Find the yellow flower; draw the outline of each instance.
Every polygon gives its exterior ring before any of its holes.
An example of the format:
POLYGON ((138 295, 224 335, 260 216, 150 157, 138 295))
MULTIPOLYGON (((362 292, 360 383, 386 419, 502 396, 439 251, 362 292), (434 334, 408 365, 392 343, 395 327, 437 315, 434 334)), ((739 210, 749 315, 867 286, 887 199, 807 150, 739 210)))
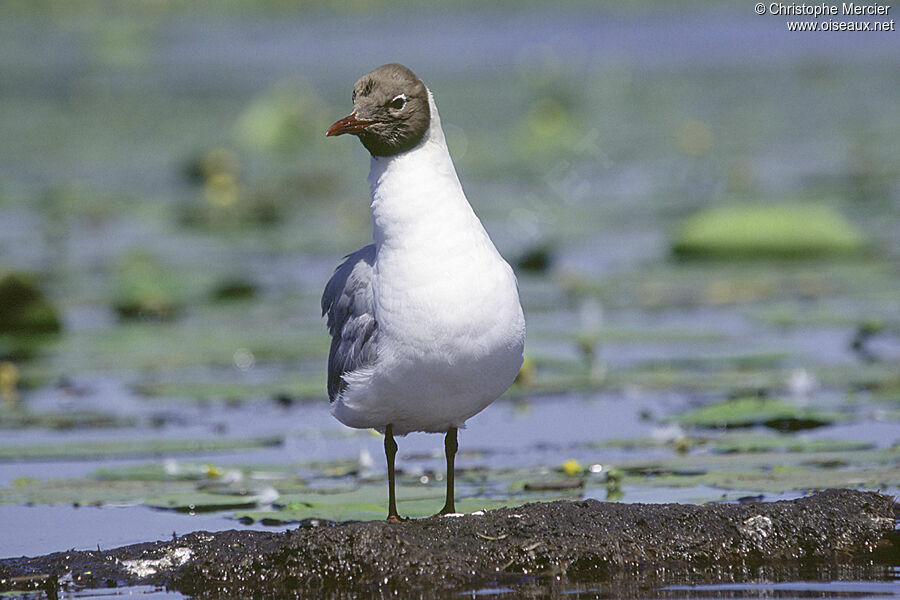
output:
POLYGON ((15 404, 18 400, 18 392, 17 387, 19 380, 19 372, 16 366, 11 362, 0 362, 0 396, 7 404, 15 404))
POLYGON ((570 459, 563 463, 562 468, 563 472, 568 476, 576 476, 581 474, 584 470, 582 466, 578 461, 574 459, 570 459))

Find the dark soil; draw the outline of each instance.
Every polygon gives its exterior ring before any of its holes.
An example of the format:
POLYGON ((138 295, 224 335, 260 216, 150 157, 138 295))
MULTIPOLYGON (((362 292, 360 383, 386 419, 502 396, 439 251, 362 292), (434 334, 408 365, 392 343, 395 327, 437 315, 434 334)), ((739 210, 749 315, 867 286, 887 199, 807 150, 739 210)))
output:
POLYGON ((540 587, 543 595, 575 590, 590 582, 592 593, 605 588, 610 596, 652 596, 658 585, 712 581, 738 581, 763 576, 770 580, 843 578, 860 569, 864 578, 889 578, 892 566, 900 564, 893 498, 872 492, 829 490, 800 500, 766 503, 687 505, 614 504, 595 501, 537 503, 462 517, 442 517, 403 522, 356 522, 330 526, 306 526, 284 533, 250 531, 198 532, 169 541, 130 546, 108 551, 70 551, 41 557, 0 560, 0 590, 39 588, 55 591, 58 581, 92 588, 128 584, 159 584, 201 598, 251 598, 356 597, 360 592, 374 596, 433 597, 440 591, 511 587, 525 594, 540 587))

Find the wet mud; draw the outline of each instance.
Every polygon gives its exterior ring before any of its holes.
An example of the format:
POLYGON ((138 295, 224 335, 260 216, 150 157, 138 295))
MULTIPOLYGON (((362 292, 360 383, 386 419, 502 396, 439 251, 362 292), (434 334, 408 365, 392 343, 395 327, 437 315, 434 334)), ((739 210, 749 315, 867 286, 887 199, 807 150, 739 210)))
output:
POLYGON ((156 584, 201 598, 261 598, 350 597, 359 593, 431 597, 444 592, 498 588, 550 590, 613 589, 618 596, 649 595, 662 584, 744 580, 765 575, 770 580, 822 579, 846 577, 889 578, 892 566, 900 564, 894 498, 872 492, 830 490, 797 500, 766 503, 688 505, 682 504, 640 505, 587 501, 538 503, 458 517, 438 517, 400 522, 355 522, 340 524, 307 524, 289 532, 229 531, 217 533, 197 532, 168 541, 142 544, 105 551, 68 551, 32 558, 0 560, 0 591, 42 589, 51 597, 59 587, 93 587, 156 584))

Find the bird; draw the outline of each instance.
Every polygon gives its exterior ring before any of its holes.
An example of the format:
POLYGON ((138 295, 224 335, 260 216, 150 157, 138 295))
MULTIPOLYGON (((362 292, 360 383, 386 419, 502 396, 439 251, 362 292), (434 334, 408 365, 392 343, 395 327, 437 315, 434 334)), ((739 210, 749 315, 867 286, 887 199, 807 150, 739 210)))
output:
POLYGON ((352 91, 353 113, 331 125, 325 136, 354 135, 370 153, 369 181, 372 222, 372 243, 344 257, 325 287, 320 304, 331 337, 327 387, 332 415, 346 426, 383 432, 388 474, 388 521, 399 521, 395 489, 395 459, 398 447, 394 438, 414 432, 443 433, 447 471, 445 505, 436 515, 455 514, 454 478, 459 429, 512 386, 524 359, 525 323, 515 272, 500 254, 467 200, 450 155, 432 92, 408 67, 394 63, 380 66, 357 80, 352 91))

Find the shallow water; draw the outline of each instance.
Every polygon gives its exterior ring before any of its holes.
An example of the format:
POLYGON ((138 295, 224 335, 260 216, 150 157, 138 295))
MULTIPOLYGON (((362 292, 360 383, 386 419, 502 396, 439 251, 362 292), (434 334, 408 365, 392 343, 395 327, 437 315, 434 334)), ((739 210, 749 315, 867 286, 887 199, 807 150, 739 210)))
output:
MULTIPOLYGON (((398 59, 419 72, 435 92, 466 192, 502 252, 512 260, 542 244, 550 249, 548 271, 518 274, 529 325, 528 356, 536 365, 534 377, 472 420, 460 436, 461 497, 511 497, 527 481, 560 478, 565 464, 577 464, 585 497, 610 498, 607 472, 625 467, 621 502, 736 501, 745 495, 784 500, 832 483, 899 492, 900 460, 863 452, 808 456, 827 465, 810 468, 792 452, 777 452, 760 468, 757 453, 736 451, 735 463, 716 464, 703 480, 642 474, 634 465, 663 461, 677 475, 718 452, 709 444, 734 432, 677 426, 669 419, 699 406, 741 396, 765 396, 838 415, 826 427, 787 433, 791 440, 864 442, 887 454, 900 443, 900 272, 900 156, 896 142, 900 120, 900 51, 893 34, 788 35, 778 18, 746 16, 741 8, 688 4, 664 13, 574 5, 558 11, 404 10, 373 14, 145 14, 121 21, 30 12, 0 23, 0 138, 13 141, 0 147, 0 268, 35 269, 64 316, 65 333, 31 358, 14 361, 22 377, 20 406, 44 419, 22 428, 0 412, 0 522, 5 523, 0 558, 135 543, 200 529, 246 528, 227 511, 191 514, 149 509, 140 493, 88 507, 70 488, 99 481, 98 470, 205 465, 204 485, 241 470, 241 485, 355 485, 383 480, 382 438, 344 428, 329 416, 323 387, 327 338, 318 311, 318 293, 340 256, 366 242, 370 232, 366 205, 365 152, 350 140, 325 140, 318 134, 349 107, 349 84, 371 66, 398 59), (753 263, 679 262, 670 257, 671 236, 686 214, 728 199, 748 202, 802 200, 834 206, 860 228, 871 251, 855 259, 753 263), (111 307, 118 261, 133 248, 155 255, 175 282, 182 308, 174 323, 120 323, 111 307), (274 198, 275 225, 252 224, 206 203, 202 190, 181 176, 187 162, 219 146, 233 150, 246 198, 274 198), (272 437, 281 445, 204 451, 127 450, 124 443, 190 440, 241 440, 272 437), (715 474, 724 471, 797 469, 801 483, 759 489, 725 484, 715 474), (302 132, 286 147, 261 147, 238 126, 250 114, 302 132), (257 296, 238 303, 214 303, 208 292, 219 280, 238 276, 256 283, 257 296), (545 140, 528 116, 553 109, 558 129, 545 140), (116 420, 103 426, 64 425, 89 412, 116 420), (32 488, 65 479, 52 506, 32 488), (851 343, 864 323, 881 325, 860 349, 851 343), (186 225, 184 214, 199 205, 209 221, 186 225), (280 109, 279 88, 304 100, 280 109), (404 40, 401 48, 383 45, 384 36, 404 40), (41 445, 64 450, 25 454, 41 445), (83 445, 108 444, 86 454, 83 445)), ((672 597, 847 597, 896 595, 895 582, 667 588, 672 597)), ((416 433, 399 440, 398 466, 410 484, 441 485, 441 437, 416 433)), ((140 589, 142 597, 173 597, 161 591, 140 589)), ((771 437, 772 430, 757 424, 749 433, 771 437)))

